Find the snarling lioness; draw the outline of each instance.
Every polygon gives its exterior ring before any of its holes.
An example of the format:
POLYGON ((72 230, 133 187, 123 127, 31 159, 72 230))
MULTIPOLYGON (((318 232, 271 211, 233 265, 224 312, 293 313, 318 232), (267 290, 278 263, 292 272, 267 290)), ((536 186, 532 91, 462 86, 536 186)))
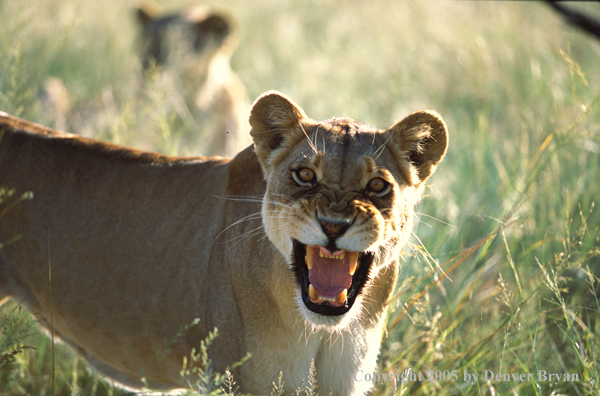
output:
POLYGON ((0 186, 13 188, 15 198, 30 190, 34 198, 11 206, 0 220, 0 241, 14 241, 0 250, 0 299, 11 296, 28 305, 43 327, 49 328, 51 316, 55 335, 74 348, 92 366, 122 387, 141 388, 143 375, 151 388, 170 389, 185 386, 187 378, 180 376, 183 359, 216 327, 219 334, 208 351, 216 370, 221 371, 250 352, 252 357, 233 372, 241 391, 267 395, 282 371, 285 390, 292 392, 306 379, 313 360, 320 394, 349 395, 364 394, 372 385, 354 380, 355 372, 374 373, 386 313, 397 277, 399 252, 411 232, 413 211, 425 183, 447 150, 447 131, 443 121, 434 111, 415 112, 385 131, 373 129, 349 118, 313 121, 287 97, 271 91, 256 100, 249 117, 254 144, 231 159, 170 157, 126 148, 51 130, 4 114, 0 115, 0 186), (198 317, 200 323, 175 336, 198 317))

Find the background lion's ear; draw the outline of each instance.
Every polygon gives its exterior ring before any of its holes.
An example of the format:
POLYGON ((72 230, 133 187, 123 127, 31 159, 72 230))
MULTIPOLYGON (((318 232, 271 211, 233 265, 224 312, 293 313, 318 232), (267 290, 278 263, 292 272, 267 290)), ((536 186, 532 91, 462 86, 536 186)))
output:
POLYGON ((137 15, 139 22, 144 26, 151 22, 159 16, 162 12, 161 8, 155 3, 150 1, 145 1, 134 6, 134 8, 137 15))
POLYGON ((263 169, 266 171, 267 162, 268 158, 273 150, 282 146, 285 140, 297 132, 301 130, 301 122, 308 119, 303 110, 299 107, 290 99, 278 92, 274 91, 269 91, 258 98, 252 107, 249 120, 250 124, 252 128, 250 133, 253 139, 256 153, 263 169))
POLYGON ((195 23, 194 27, 196 34, 203 40, 207 40, 205 39, 211 37, 218 46, 222 45, 232 32, 233 24, 230 18, 222 14, 213 13, 208 15, 203 19, 195 23))
POLYGON ((419 111, 411 114, 390 128, 386 133, 394 134, 391 139, 395 144, 395 149, 400 150, 404 153, 409 161, 415 166, 418 179, 417 185, 423 183, 435 170, 436 166, 443 157, 446 151, 448 143, 448 137, 446 125, 441 117, 435 111, 419 111))

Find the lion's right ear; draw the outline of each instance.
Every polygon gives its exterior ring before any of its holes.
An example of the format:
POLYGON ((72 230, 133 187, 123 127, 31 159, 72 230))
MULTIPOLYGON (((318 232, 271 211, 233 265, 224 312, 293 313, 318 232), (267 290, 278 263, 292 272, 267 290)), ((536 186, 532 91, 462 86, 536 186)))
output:
POLYGON ((437 165, 442 159, 447 149, 448 143, 448 134, 446 126, 440 115, 434 111, 418 111, 411 114, 390 128, 386 133, 391 135, 388 143, 395 152, 402 157, 406 158, 414 168, 414 175, 409 182, 415 185, 420 185, 432 175, 435 170, 437 165))
POLYGON ((302 123, 310 120, 301 108, 296 105, 293 101, 281 93, 274 91, 269 91, 258 98, 252 107, 249 120, 250 124, 252 128, 250 132, 254 142, 255 151, 265 175, 272 164, 272 155, 275 150, 296 144, 295 136, 303 136, 302 123))

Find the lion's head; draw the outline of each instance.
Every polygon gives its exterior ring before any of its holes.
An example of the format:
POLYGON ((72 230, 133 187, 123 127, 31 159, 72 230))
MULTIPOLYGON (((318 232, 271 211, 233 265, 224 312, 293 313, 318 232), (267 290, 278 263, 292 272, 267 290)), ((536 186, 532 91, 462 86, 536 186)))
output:
POLYGON ((267 185, 262 210, 263 224, 270 240, 285 257, 296 278, 298 306, 313 324, 338 324, 359 314, 363 294, 368 296, 370 286, 381 270, 398 259, 401 249, 411 234, 414 205, 419 201, 424 184, 444 155, 447 147, 447 128, 437 113, 429 111, 415 112, 386 130, 378 130, 347 118, 317 121, 311 119, 289 99, 275 92, 269 92, 258 99, 253 107, 250 118, 255 148, 267 185))

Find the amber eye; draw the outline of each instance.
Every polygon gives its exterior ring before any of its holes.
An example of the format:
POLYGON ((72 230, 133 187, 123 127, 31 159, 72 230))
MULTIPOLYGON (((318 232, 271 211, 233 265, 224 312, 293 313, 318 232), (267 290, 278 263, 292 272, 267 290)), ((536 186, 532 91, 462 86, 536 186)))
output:
POLYGON ((371 179, 368 184, 368 188, 373 192, 377 193, 381 193, 385 191, 388 185, 388 183, 384 180, 381 178, 378 177, 371 179))
POLYGON ((314 171, 309 168, 302 168, 298 170, 297 169, 296 174, 297 178, 302 182, 307 183, 313 182, 315 178, 315 174, 314 171))

